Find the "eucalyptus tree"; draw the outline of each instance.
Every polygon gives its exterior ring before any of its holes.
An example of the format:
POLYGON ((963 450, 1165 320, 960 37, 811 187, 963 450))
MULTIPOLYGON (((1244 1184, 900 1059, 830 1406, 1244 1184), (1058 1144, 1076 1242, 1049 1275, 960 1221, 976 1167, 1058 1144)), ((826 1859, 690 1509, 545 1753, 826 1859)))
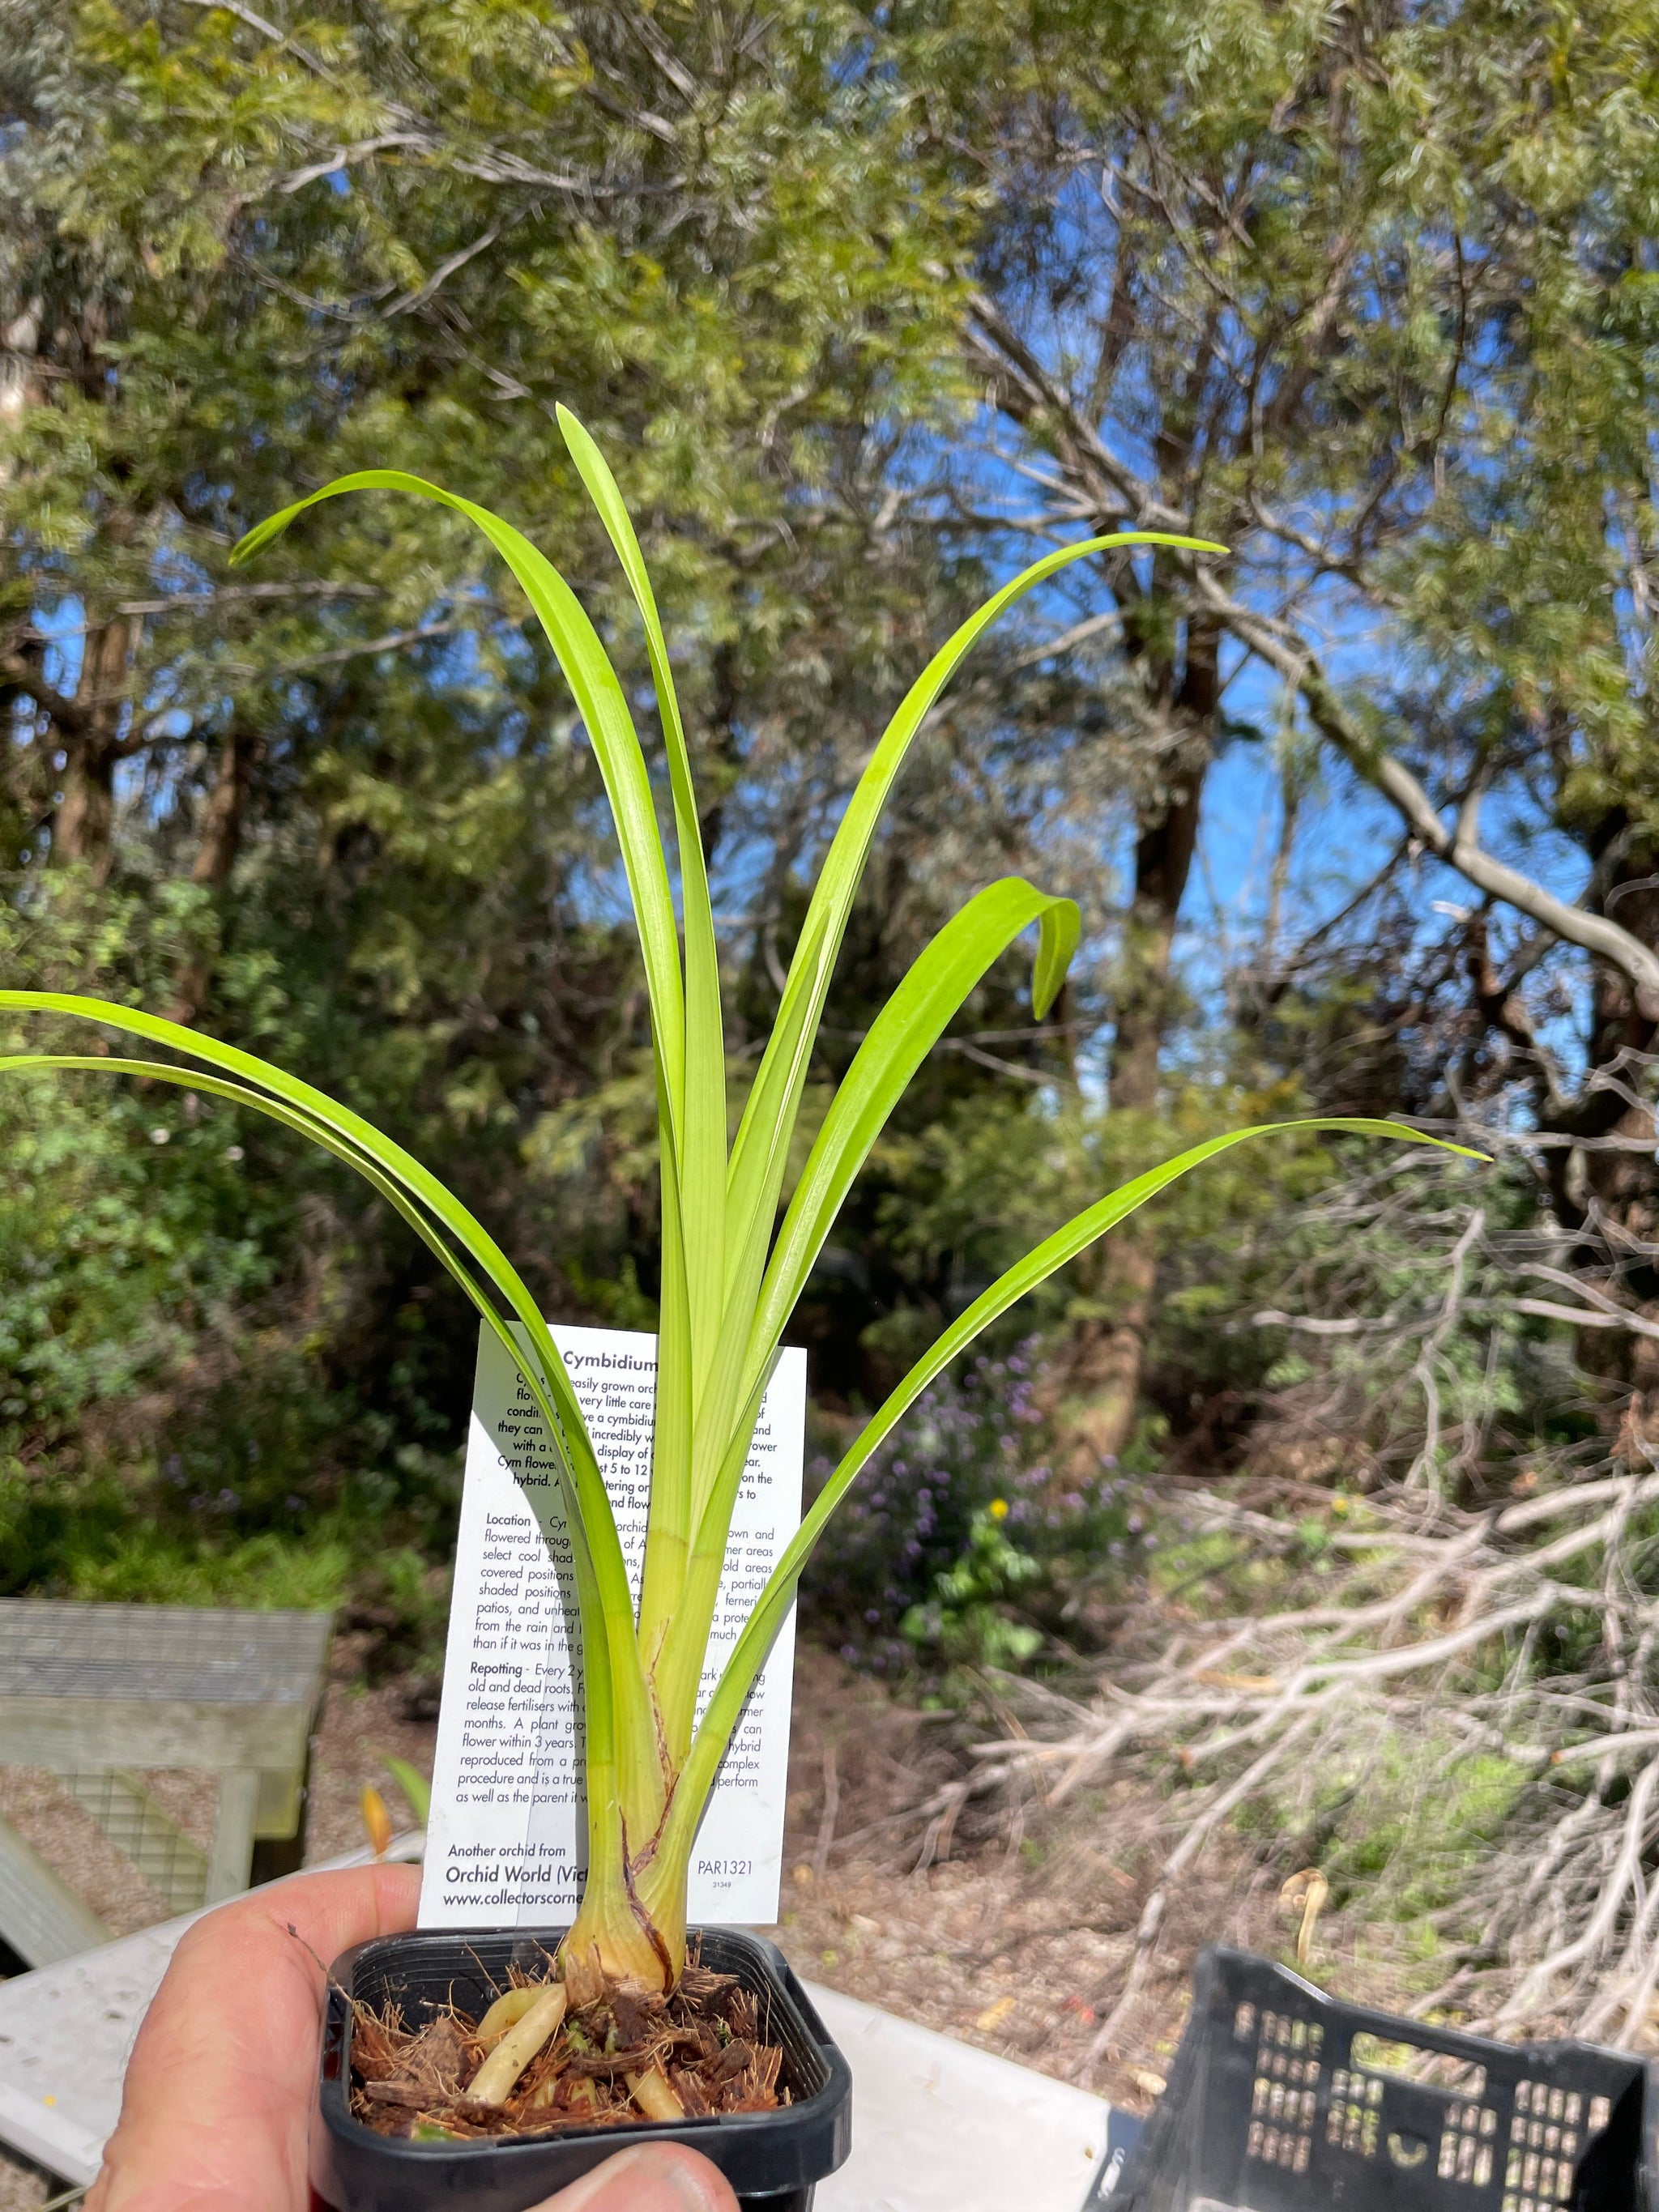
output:
MULTIPOLYGON (((1533 1081, 1538 1110, 1563 1135, 1605 1133, 1625 1108, 1604 1085, 1577 1095, 1540 1057, 1528 997, 1567 960, 1588 960, 1597 1007, 1584 1043, 1594 1067, 1651 1041, 1659 975, 1648 762, 1651 240, 1656 177, 1654 10, 1624 0, 1561 13, 1472 0, 1444 7, 1230 0, 1200 11, 1134 0, 1011 13, 978 0, 943 0, 883 17, 915 106, 917 162, 978 195, 983 215, 961 341, 1012 495, 1002 519, 1021 534, 1133 525, 1196 533, 1233 549, 1225 563, 1122 556, 1087 618, 1116 639, 1138 735, 1133 872, 1113 1011, 1113 1110, 1156 1111, 1161 1053, 1183 1018, 1171 954, 1212 760, 1264 688, 1336 767, 1381 794, 1400 825, 1395 863, 1422 855, 1464 879, 1469 1016, 1533 1081), (1582 857, 1565 878, 1505 832, 1498 804, 1523 828, 1566 835, 1582 857)), ((1112 1449, 1131 1415, 1156 1266, 1147 1241, 1118 1247, 1073 1362, 1085 1437, 1112 1449)), ((1563 1151, 1551 1188, 1564 1220, 1585 1218, 1584 1176, 1650 1181, 1632 1158, 1568 1170, 1563 1151)), ((1431 901, 1453 888, 1431 866, 1412 876, 1418 931, 1443 934, 1431 901)))

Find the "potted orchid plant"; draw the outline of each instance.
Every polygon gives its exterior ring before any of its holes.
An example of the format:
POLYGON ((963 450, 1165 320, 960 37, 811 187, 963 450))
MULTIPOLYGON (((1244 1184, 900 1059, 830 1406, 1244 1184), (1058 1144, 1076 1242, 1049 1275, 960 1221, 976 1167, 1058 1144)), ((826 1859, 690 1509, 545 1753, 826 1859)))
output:
MULTIPOLYGON (((649 766, 623 686, 591 620, 556 567, 513 526, 474 503, 401 471, 375 469, 339 479, 258 526, 235 550, 246 560, 318 500, 375 489, 437 501, 470 518, 507 564, 546 632, 596 754, 615 823, 649 994, 659 1109, 662 1234, 660 1310, 648 1529, 637 1607, 599 1462, 550 1327, 522 1278, 486 1227, 400 1145, 335 1098, 255 1055, 136 1008, 65 994, 0 990, 0 1006, 112 1029, 168 1056, 63 1050, 13 1055, 0 1066, 88 1070, 182 1085, 268 1115, 352 1167, 434 1251, 516 1360, 554 1442, 573 1554, 581 1642, 587 1838, 586 1885, 573 1926, 549 1933, 532 1971, 523 1942, 500 1938, 471 2013, 456 1994, 459 1958, 483 1953, 440 1931, 391 1940, 397 1955, 348 1960, 324 2065, 324 2191, 356 2206, 465 2200, 510 2212, 608 2154, 621 2124, 686 2129, 749 2195, 794 2203, 846 2149, 846 2074, 775 1952, 712 1931, 688 1953, 687 1869, 710 1788, 817 1537, 862 1467, 935 1376, 1009 1307, 1177 1178, 1267 1127, 1217 1135, 1098 1198, 983 1291, 899 1382, 846 1452, 776 1563, 700 1717, 696 1703, 737 1496, 759 1408, 790 1318, 844 1199, 907 1085, 990 966, 1033 931, 1032 1012, 1039 1020, 1054 1000, 1080 939, 1078 907, 1015 876, 988 884, 937 932, 872 1024, 830 1105, 786 1206, 786 1169, 832 973, 884 803, 923 720, 973 642, 1003 611, 1070 564, 1127 544, 1222 551, 1194 539, 1133 531, 1065 545, 1002 586, 935 653, 899 706, 860 776, 818 875, 768 1042, 730 1141, 719 956, 692 767, 663 627, 635 533, 609 465, 586 429, 562 409, 562 435, 623 570, 644 629, 666 763, 672 836, 661 829, 649 766), (441 2009, 417 2034, 383 2008, 425 1988, 441 2009)), ((1397 1123, 1340 1116, 1280 1125, 1435 1142, 1397 1123)))

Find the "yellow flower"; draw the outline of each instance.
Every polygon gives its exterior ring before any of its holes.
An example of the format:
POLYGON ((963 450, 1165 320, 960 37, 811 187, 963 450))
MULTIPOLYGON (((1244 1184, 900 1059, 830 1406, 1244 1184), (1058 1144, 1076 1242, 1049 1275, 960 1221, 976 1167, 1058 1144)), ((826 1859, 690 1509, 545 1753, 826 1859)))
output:
POLYGON ((991 1500, 989 1510, 993 1519, 1000 1522, 1006 1518, 1009 1510, 1007 1502, 1000 1497, 991 1500))

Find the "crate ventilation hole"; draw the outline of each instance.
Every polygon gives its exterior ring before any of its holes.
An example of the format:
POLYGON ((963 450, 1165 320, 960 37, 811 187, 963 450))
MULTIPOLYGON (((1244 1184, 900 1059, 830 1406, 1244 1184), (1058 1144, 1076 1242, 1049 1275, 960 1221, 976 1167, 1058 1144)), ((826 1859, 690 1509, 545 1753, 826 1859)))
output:
MULTIPOLYGON (((1246 2156, 1301 2173, 1308 2169, 1321 2069, 1323 2027, 1267 2009, 1261 2014, 1246 2156)), ((1234 2033, 1248 2041, 1254 2028, 1255 2007, 1245 2003, 1238 2008, 1234 2033)), ((1332 2106, 1332 2124, 1335 2124, 1336 2106, 1332 2106)))
POLYGON ((1611 2116, 1610 2100, 1603 2094, 1590 2098, 1583 2136, 1578 2130, 1584 2103, 1579 2093, 1525 2080, 1516 2087, 1506 2165, 1502 2212, 1551 2212, 1571 2199, 1576 2162, 1584 2142, 1607 2128, 1611 2116))
MULTIPOLYGON (((1265 2008, 1261 2016, 1246 2154, 1249 2158, 1302 2174, 1310 2161, 1322 2071, 1323 2033, 1322 2025, 1265 2008)), ((1577 2160, 1583 2142, 1608 2125, 1611 2105, 1606 2096, 1591 2098, 1582 2136, 1584 2100, 1579 2093, 1525 2080, 1516 2088, 1507 2152, 1501 2212, 1554 2212, 1571 2199, 1577 2160)), ((1437 2178, 1484 2189, 1492 2181, 1498 2148, 1498 2119, 1495 2106, 1484 2103, 1485 2074, 1474 2067, 1468 2085, 1474 2094, 1448 2106, 1436 2160, 1437 2178)), ((1363 2158, 1374 2159, 1384 2144, 1381 2131, 1383 2079, 1355 2067, 1332 2069, 1325 2131, 1326 2143, 1363 2158)), ((1395 2164, 1409 2167, 1425 2157, 1426 2146, 1390 2134, 1386 2146, 1395 2164)), ((1244 2002, 1235 2014, 1234 2036, 1246 2042, 1256 2034, 1255 2006, 1244 2002)))

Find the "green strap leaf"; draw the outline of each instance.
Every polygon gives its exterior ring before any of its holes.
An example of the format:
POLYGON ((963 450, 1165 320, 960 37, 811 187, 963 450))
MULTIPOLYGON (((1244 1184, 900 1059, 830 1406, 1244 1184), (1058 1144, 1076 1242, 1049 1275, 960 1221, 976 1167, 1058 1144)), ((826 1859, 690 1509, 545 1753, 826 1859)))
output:
POLYGON ((933 937, 878 1014, 839 1087, 807 1161, 768 1267, 750 1334, 744 1373, 750 1378, 768 1363, 856 1175, 916 1072, 984 975, 1023 932, 1036 922, 1040 933, 1033 989, 1034 1007, 1040 1019, 1056 995, 1080 937, 1080 916, 1074 901, 1044 894, 1023 878, 1011 876, 981 890, 933 937))
POLYGON ((708 1431, 708 1454, 697 1455, 700 1486, 694 1504, 696 1537, 661 1674, 672 1682, 706 1640, 719 1593, 720 1573, 759 1397, 785 1326, 854 1178, 911 1079, 982 975, 1023 932, 1036 923, 1039 930, 1034 994, 1044 1011, 1053 1000, 1079 938, 1080 919, 1074 902, 1047 895, 1020 878, 1007 878, 981 890, 933 937, 877 1017, 836 1093, 792 1201, 756 1302, 732 1305, 726 1318, 732 1352, 748 1318, 740 1387, 748 1411, 733 1432, 737 1444, 708 1431), (722 1444, 723 1458, 708 1463, 722 1444))
MULTIPOLYGON (((641 618, 663 729, 674 811, 686 954, 686 1133, 682 1171, 703 1180, 717 1170, 722 1206, 726 1149, 726 1095, 718 951, 692 768, 665 637, 643 555, 613 474, 594 440, 569 410, 560 404, 556 413, 568 450, 617 555, 641 618)), ((686 1233, 712 1233, 718 1260, 720 1222, 701 1223, 687 1212, 686 1233)), ((709 1204, 700 1188, 687 1204, 699 1209, 709 1204)), ((699 1253, 693 1264, 706 1267, 706 1256, 699 1253)))
MULTIPOLYGON (((535 1355, 502 1318, 488 1293, 421 1206, 364 1152, 315 1116, 245 1084, 179 1065, 113 1055, 28 1054, 0 1056, 0 1073, 68 1070, 128 1076, 205 1093, 258 1112, 321 1146, 362 1176, 434 1252, 510 1354, 532 1390, 558 1454, 582 1619, 604 1620, 592 1555, 568 1456, 561 1449, 562 1425, 535 1355)), ((615 1638, 605 1632, 586 1644, 596 1662, 590 1682, 585 1675, 584 1712, 586 1733, 599 1755, 615 1759, 616 1713, 611 1651, 615 1638)))
POLYGON ((685 951, 686 1019, 683 1146, 677 1160, 663 1162, 664 1288, 659 1320, 656 1431, 653 1438, 651 1521, 641 1607, 641 1637, 647 1651, 678 1602, 691 1522, 691 1443, 696 1411, 714 1355, 725 1285, 726 1115, 723 1021, 717 944, 691 763, 665 635, 644 557, 615 477, 595 441, 570 410, 561 404, 556 414, 568 448, 616 551, 642 621, 667 755, 678 854, 685 951))
POLYGON ((1280 1133, 1319 1132, 1377 1136, 1437 1147, 1463 1158, 1484 1161, 1484 1154, 1388 1121, 1358 1117, 1315 1117, 1277 1124, 1253 1126, 1212 1138, 1140 1176, 1077 1215, 998 1279, 951 1326, 896 1388, 847 1452, 787 1547, 728 1658, 699 1726, 665 1828, 665 1852, 689 1850, 707 1796, 750 1690, 794 1596, 800 1573, 831 1514, 866 1462, 931 1382, 993 1321, 1126 1217, 1199 1165, 1240 1144, 1280 1133))
POLYGON ((732 1516, 763 1401, 780 1356, 775 1350, 760 1370, 726 1440, 724 1455, 700 1510, 684 1569, 678 1603, 664 1622, 660 1650, 651 1650, 653 1684, 665 1739, 676 1767, 682 1764, 691 1743, 710 1631, 718 1604, 732 1516))
MULTIPOLYGON (((1158 544, 1219 553, 1227 549, 1208 542, 1165 533, 1133 532, 1109 534, 1056 550, 1012 579, 965 621, 927 665, 891 719, 857 786, 823 863, 786 984, 776 1020, 733 1145, 728 1182, 728 1301, 738 1296, 733 1254, 752 1261, 752 1244, 769 1240, 808 1066, 829 985, 880 814, 920 726, 967 652, 1000 615, 1044 580, 1090 555, 1127 546, 1158 544)), ((735 1395, 740 1383, 733 1373, 727 1388, 735 1395)))
POLYGON ((521 532, 476 503, 403 471, 371 469, 340 477, 254 526, 232 551, 233 564, 247 561, 287 527, 298 514, 323 501, 359 489, 387 488, 434 501, 467 516, 507 562, 538 615, 572 693, 595 752, 611 808, 643 954, 657 1047, 664 1060, 678 1146, 684 1072, 684 1012, 673 902, 646 763, 619 679, 589 618, 559 572, 521 532))
POLYGON ((721 1335, 694 1444, 694 1492, 708 1497, 749 1373, 747 1320, 759 1291, 810 1061, 835 965, 881 811, 922 721, 968 650, 1003 611, 1045 580, 1090 554, 1130 545, 1162 544, 1219 552, 1224 547, 1164 532, 1113 533, 1060 549, 1024 570, 977 610, 928 662, 888 725, 854 792, 813 892, 773 1029, 742 1116, 728 1169, 726 1309, 721 1335))
POLYGON ((695 1395, 690 1281, 679 1163, 665 1137, 659 1146, 661 1270, 647 1542, 641 1577, 637 1630, 642 1662, 649 1675, 671 1620, 680 1606, 692 1531, 691 1480, 695 1395))

